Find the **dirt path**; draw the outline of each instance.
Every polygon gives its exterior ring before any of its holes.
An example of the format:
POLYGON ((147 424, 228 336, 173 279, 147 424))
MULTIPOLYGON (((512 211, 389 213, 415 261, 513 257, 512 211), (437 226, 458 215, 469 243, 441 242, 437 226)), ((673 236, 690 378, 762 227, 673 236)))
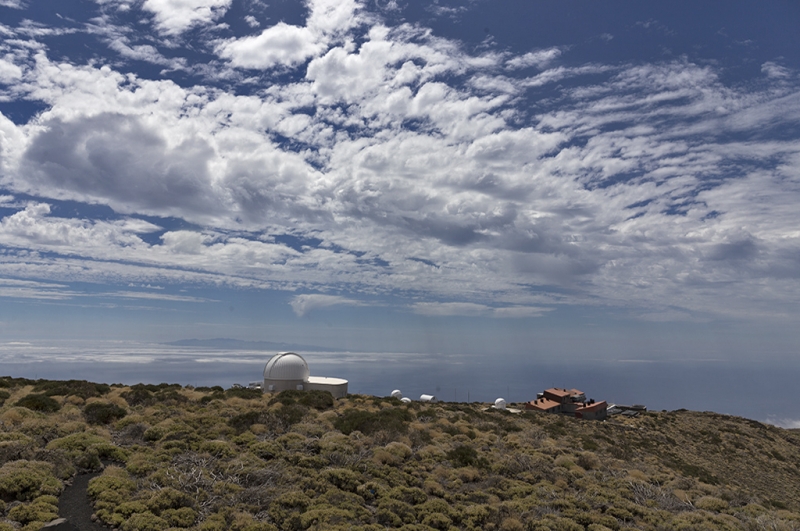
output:
POLYGON ((59 499, 59 516, 66 519, 80 531, 109 531, 107 528, 92 521, 91 517, 93 510, 87 494, 87 489, 89 481, 101 473, 91 473, 89 474, 80 474, 74 477, 72 484, 66 487, 59 499))

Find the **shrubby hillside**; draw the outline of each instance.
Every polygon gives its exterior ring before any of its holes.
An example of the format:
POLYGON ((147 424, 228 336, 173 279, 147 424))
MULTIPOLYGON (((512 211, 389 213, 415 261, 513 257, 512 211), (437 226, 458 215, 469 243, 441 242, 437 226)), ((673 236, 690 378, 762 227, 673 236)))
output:
POLYGON ((103 471, 89 483, 88 493, 99 521, 123 531, 192 529, 208 531, 315 530, 466 530, 597 531, 634 529, 651 530, 800 530, 800 433, 736 417, 686 411, 647 413, 638 418, 593 422, 535 413, 516 414, 488 409, 481 403, 404 404, 394 399, 353 395, 335 402, 328 394, 287 392, 272 396, 244 389, 195 388, 172 385, 106 385, 83 382, 35 381, 0 377, 0 530, 33 530, 57 516, 58 497, 75 473, 103 471))

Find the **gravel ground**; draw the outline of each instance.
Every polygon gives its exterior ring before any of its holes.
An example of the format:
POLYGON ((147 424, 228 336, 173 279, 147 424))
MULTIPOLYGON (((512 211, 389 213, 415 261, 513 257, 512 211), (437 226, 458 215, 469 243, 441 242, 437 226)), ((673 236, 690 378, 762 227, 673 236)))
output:
POLYGON ((99 475, 99 473, 92 473, 90 474, 80 474, 74 477, 72 484, 66 487, 59 500, 59 516, 66 519, 80 531, 108 531, 108 528, 92 521, 91 516, 94 512, 87 494, 88 481, 93 478, 99 475))

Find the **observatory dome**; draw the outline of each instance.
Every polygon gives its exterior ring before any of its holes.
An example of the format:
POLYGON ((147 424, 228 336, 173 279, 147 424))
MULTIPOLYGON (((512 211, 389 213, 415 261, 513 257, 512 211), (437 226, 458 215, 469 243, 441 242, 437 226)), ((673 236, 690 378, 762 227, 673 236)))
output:
POLYGON ((310 372, 306 361, 298 354, 291 352, 278 353, 270 359, 267 363, 264 370, 264 380, 297 380, 305 382, 308 381, 310 372))

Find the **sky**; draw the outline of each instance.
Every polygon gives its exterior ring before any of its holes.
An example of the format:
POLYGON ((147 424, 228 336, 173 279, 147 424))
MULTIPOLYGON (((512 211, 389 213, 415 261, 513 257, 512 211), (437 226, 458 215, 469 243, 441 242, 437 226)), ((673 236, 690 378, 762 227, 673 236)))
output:
POLYGON ((792 0, 710 2, 573 1, 274 0, 0 0, 0 341, 232 339, 297 343, 335 349, 571 359, 798 360, 800 277, 800 4, 792 0))

